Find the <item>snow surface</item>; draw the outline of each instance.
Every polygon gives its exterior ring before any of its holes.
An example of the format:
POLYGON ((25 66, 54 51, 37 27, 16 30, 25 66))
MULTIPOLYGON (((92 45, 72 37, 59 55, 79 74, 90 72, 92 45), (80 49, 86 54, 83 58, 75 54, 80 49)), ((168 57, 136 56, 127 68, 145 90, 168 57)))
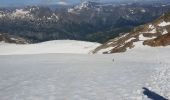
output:
POLYGON ((102 54, 106 52, 108 53, 112 52, 110 51, 115 47, 106 47, 108 48, 104 48, 99 51, 98 50, 98 54, 102 54))
POLYGON ((149 31, 143 32, 141 33, 156 33, 157 32, 156 28, 153 29, 149 31))
POLYGON ((143 34, 140 34, 139 36, 139 40, 146 41, 144 40, 153 39, 157 37, 144 37, 143 34))
POLYGON ((147 11, 144 9, 142 9, 141 12, 144 13, 147 11))
POLYGON ((162 33, 162 35, 169 33, 168 32, 165 28, 162 33))
POLYGON ((74 9, 73 8, 69 8, 68 11, 68 13, 70 13, 74 12, 74 9))
POLYGON ((170 57, 169 53, 170 47, 165 47, 153 48, 146 46, 142 46, 138 41, 135 48, 124 53, 115 54, 111 55, 90 55, 68 54, 49 54, 27 55, 0 55, 0 100, 150 100, 143 93, 143 86, 158 94, 170 100, 170 60, 169 62, 170 57))
POLYGON ((162 27, 170 25, 170 22, 166 22, 165 21, 161 22, 158 26, 161 26, 162 27))
POLYGON ((152 25, 149 25, 150 30, 151 29, 154 29, 155 28, 154 25, 150 24, 152 25))
POLYGON ((89 4, 89 2, 87 1, 82 2, 79 6, 78 4, 75 8, 75 9, 79 9, 80 10, 84 8, 87 8, 89 4))
POLYGON ((16 17, 20 17, 24 18, 26 16, 30 16, 29 13, 30 15, 30 11, 25 11, 22 9, 16 9, 16 11, 14 11, 11 15, 11 16, 16 17))
POLYGON ((17 44, 12 44, 1 42, 0 45, 0 55, 11 55, 28 54, 36 54, 53 53, 65 53, 82 54, 87 54, 89 53, 98 46, 100 45, 99 43, 87 42, 82 41, 68 40, 53 40, 55 41, 51 41, 35 44, 23 44, 25 45, 17 44))
POLYGON ((5 15, 2 13, 0 13, 0 18, 3 18, 5 15))
POLYGON ((124 43, 132 42, 131 41, 135 39, 137 39, 133 37, 129 39, 124 43))

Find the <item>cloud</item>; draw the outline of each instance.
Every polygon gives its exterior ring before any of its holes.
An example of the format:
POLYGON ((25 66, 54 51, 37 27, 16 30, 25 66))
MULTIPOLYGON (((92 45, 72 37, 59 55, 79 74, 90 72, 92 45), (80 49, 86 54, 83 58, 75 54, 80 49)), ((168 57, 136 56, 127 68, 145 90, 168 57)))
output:
POLYGON ((62 5, 68 5, 68 3, 63 1, 59 1, 58 3, 57 1, 57 4, 62 5))
POLYGON ((40 0, 42 4, 55 4, 64 5, 68 5, 68 1, 64 0, 40 0))

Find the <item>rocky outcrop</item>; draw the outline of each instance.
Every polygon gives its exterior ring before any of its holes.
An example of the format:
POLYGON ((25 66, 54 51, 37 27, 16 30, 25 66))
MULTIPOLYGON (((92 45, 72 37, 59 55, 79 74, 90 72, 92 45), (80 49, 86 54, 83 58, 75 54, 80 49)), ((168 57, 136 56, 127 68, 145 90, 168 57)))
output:
POLYGON ((28 41, 24 39, 19 37, 13 36, 3 33, 1 34, 0 35, 0 42, 11 43, 21 44, 25 44, 30 43, 28 41))
POLYGON ((135 43, 141 42, 143 45, 147 45, 152 47, 161 46, 165 46, 170 45, 170 13, 167 13, 151 23, 150 23, 134 28, 131 32, 127 33, 124 34, 114 39, 110 40, 97 48, 92 52, 95 53, 105 53, 103 54, 112 53, 117 53, 124 52, 128 49, 131 49, 135 47, 135 43))
POLYGON ((144 41, 143 43, 144 45, 148 45, 153 47, 162 46, 166 46, 170 45, 170 33, 167 33, 167 34, 160 36, 157 37, 157 38, 149 40, 144 41))

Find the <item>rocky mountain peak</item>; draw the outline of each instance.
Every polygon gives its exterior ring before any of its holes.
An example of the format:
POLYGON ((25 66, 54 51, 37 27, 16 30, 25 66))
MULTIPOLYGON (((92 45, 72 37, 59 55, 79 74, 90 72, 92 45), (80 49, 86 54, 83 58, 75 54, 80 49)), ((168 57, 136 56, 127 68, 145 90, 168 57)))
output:
POLYGON ((75 6, 76 7, 70 8, 69 7, 68 12, 78 12, 82 10, 87 10, 92 9, 99 8, 99 7, 101 4, 97 2, 93 1, 85 1, 81 3, 80 4, 75 6))

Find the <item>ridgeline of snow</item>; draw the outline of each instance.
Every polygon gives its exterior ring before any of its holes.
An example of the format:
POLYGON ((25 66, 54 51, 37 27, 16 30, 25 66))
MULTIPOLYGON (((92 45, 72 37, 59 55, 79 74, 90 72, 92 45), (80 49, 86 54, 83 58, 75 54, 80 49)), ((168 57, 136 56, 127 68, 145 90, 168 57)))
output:
MULTIPOLYGON (((51 16, 43 16, 43 18, 39 18, 36 14, 32 13, 37 11, 35 10, 39 11, 41 9, 38 7, 32 7, 28 9, 17 9, 12 12, 6 12, 0 11, 0 18, 5 18, 16 19, 20 18, 18 19, 25 19, 40 20, 45 20, 43 19, 49 20, 53 20, 58 21, 59 20, 59 16, 58 16, 54 13, 51 14, 51 16)), ((63 2, 59 2, 57 3, 61 3, 63 2)))
POLYGON ((147 88, 147 93, 155 93, 167 99, 170 99, 170 60, 169 62, 170 57, 169 53, 170 47, 160 47, 152 48, 148 46, 143 47, 142 44, 137 43, 135 48, 122 54, 122 53, 110 55, 85 55, 63 54, 52 54, 30 55, 8 55, 4 56, 0 55, 0 99, 3 100, 150 100, 147 96, 143 94, 143 87, 147 88))
POLYGON ((90 6, 90 2, 89 1, 85 1, 81 3, 80 4, 75 6, 76 7, 70 8, 68 9, 68 13, 75 13, 77 11, 81 11, 83 9, 90 9, 88 7, 90 6))
POLYGON ((24 16, 30 13, 29 11, 25 11, 22 9, 16 9, 16 11, 11 14, 14 16, 24 16))
POLYGON ((111 4, 106 5, 108 4, 102 4, 98 2, 91 0, 86 0, 88 1, 84 1, 78 5, 74 6, 76 7, 70 8, 68 9, 68 13, 76 13, 82 10, 87 10, 91 9, 91 8, 96 10, 96 11, 100 12, 102 6, 108 6, 111 4))
POLYGON ((54 53, 65 53, 82 54, 87 54, 89 53, 98 46, 101 44, 97 43, 87 42, 82 41, 68 40, 53 40, 55 41, 50 41, 41 43, 33 44, 12 44, 1 42, 0 45, 0 55, 12 55, 29 54, 37 54, 54 53))
POLYGON ((89 2, 90 1, 85 1, 83 2, 79 5, 76 6, 75 9, 79 9, 80 10, 86 8, 88 8, 89 2))

